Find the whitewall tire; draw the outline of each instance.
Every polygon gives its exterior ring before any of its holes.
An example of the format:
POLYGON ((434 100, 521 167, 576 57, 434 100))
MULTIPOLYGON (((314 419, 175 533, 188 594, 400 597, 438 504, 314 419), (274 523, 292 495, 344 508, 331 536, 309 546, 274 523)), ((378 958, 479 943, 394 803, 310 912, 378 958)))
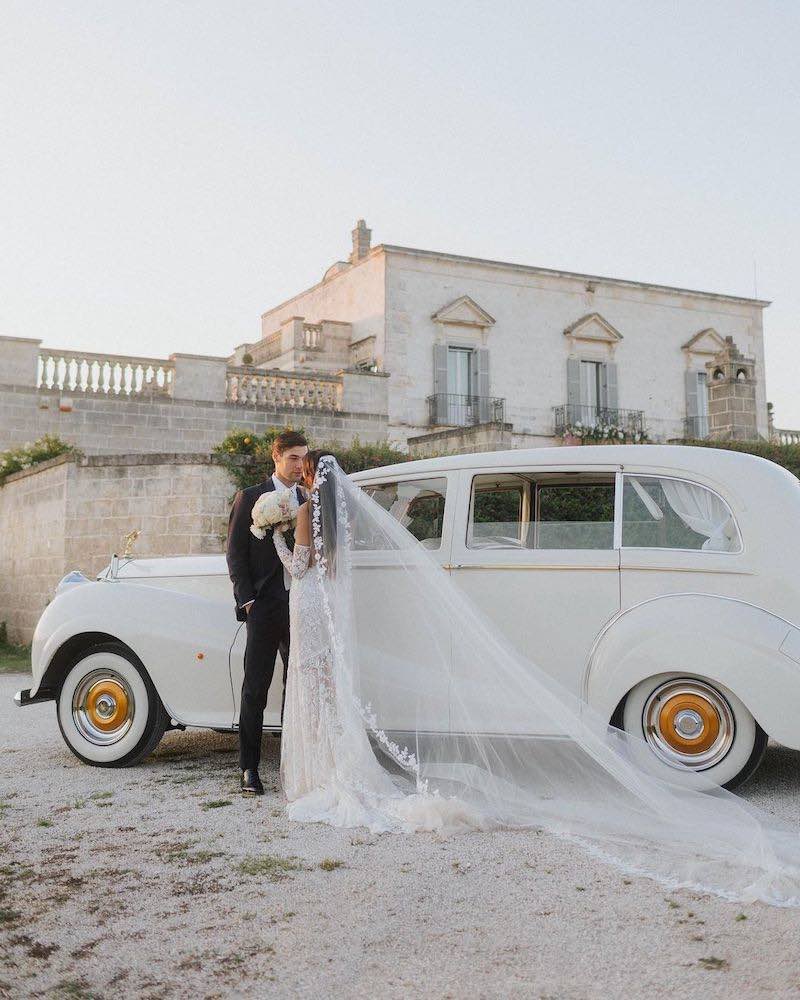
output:
POLYGON ((57 699, 57 716, 62 735, 70 750, 85 763, 103 767, 121 767, 136 764, 154 749, 164 733, 169 721, 159 697, 143 665, 122 643, 108 642, 95 645, 83 651, 67 671, 57 699))
POLYGON ((719 785, 730 788, 740 785, 750 777, 758 767, 767 746, 767 735, 738 697, 725 686, 698 676, 663 673, 641 682, 630 691, 621 710, 616 713, 613 724, 644 741, 648 752, 641 753, 642 761, 653 772, 673 781, 686 771, 699 772, 719 785))

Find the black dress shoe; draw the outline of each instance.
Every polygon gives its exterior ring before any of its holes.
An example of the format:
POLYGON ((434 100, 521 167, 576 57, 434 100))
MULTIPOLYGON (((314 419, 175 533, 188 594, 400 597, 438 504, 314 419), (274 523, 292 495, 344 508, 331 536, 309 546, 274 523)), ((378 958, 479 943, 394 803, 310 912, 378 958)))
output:
POLYGON ((264 788, 256 769, 247 769, 242 772, 241 783, 241 792, 259 795, 264 795, 264 788))

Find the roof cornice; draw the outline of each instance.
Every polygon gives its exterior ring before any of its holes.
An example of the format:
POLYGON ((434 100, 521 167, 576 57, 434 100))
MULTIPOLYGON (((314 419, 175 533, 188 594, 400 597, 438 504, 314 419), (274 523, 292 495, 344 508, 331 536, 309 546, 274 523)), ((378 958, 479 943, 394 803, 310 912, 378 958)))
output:
POLYGON ((753 305, 765 308, 770 305, 771 301, 664 285, 581 273, 454 254, 386 244, 379 244, 372 248, 371 254, 378 252, 392 253, 431 259, 440 259, 456 263, 498 268, 526 274, 563 278, 601 283, 613 286, 681 294, 708 299, 753 305))

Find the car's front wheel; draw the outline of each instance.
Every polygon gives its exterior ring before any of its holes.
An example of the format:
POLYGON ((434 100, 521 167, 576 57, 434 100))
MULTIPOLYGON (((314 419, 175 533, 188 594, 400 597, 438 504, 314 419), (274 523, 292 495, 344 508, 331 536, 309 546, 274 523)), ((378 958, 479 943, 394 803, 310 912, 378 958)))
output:
POLYGON ((86 763, 103 767, 121 767, 135 765, 155 748, 169 723, 169 719, 151 680, 138 658, 123 643, 107 642, 95 645, 81 652, 66 674, 57 699, 58 723, 65 742, 76 756, 86 763))
POLYGON ((697 677, 661 674, 641 682, 631 690, 615 715, 613 724, 644 741, 648 752, 642 755, 644 763, 656 773, 674 781, 683 770, 699 772, 716 783, 729 789, 740 785, 755 772, 765 752, 768 737, 741 700, 724 685, 697 677))

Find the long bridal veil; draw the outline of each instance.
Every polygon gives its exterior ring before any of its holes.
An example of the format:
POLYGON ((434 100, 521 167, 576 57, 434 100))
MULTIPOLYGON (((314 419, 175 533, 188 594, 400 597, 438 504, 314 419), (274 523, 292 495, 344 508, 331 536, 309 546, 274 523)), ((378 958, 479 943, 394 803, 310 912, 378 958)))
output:
POLYGON ((312 533, 332 649, 338 727, 358 727, 360 740, 348 745, 372 746, 368 763, 352 748, 354 783, 380 803, 385 800, 409 829, 451 824, 454 829, 469 816, 476 825, 541 828, 571 841, 626 872, 646 875, 671 888, 686 887, 743 902, 758 900, 780 906, 800 906, 800 834, 694 771, 669 779, 652 770, 651 753, 643 740, 617 730, 570 690, 514 648, 414 537, 376 502, 353 484, 330 455, 320 459, 312 502, 312 533), (377 759, 381 778, 376 784, 369 774, 377 759), (395 798, 385 799, 388 786, 395 798))

